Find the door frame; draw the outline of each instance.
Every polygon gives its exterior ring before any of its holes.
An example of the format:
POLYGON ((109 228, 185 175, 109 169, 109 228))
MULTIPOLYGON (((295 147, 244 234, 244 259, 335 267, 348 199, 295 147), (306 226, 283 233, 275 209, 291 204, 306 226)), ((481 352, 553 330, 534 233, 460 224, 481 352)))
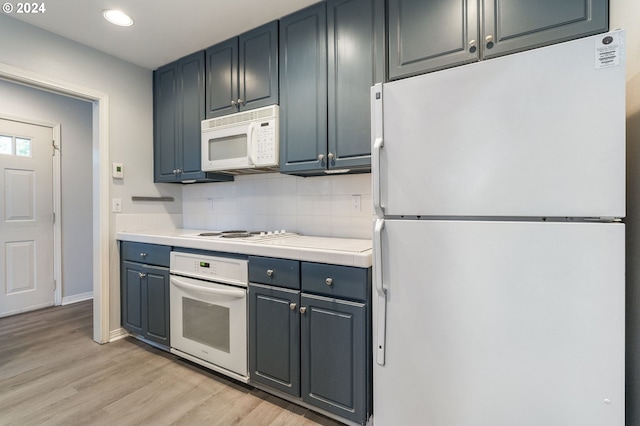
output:
POLYGON ((55 282, 53 300, 54 306, 61 305, 62 301, 62 243, 61 234, 62 230, 61 225, 61 151, 60 124, 5 114, 0 114, 0 119, 19 122, 26 124, 40 126, 52 129, 53 144, 58 148, 58 155, 52 155, 52 185, 53 211, 55 219, 53 226, 54 237, 53 240, 53 278, 55 282))
POLYGON ((109 259, 110 237, 109 182, 109 134, 108 130, 109 122, 109 97, 106 93, 69 82, 53 78, 42 74, 0 63, 0 78, 16 83, 91 102, 93 106, 92 127, 93 164, 97 166, 93 168, 92 177, 93 196, 92 207, 93 237, 93 340, 99 343, 108 343, 110 338, 109 315, 110 263, 109 259))

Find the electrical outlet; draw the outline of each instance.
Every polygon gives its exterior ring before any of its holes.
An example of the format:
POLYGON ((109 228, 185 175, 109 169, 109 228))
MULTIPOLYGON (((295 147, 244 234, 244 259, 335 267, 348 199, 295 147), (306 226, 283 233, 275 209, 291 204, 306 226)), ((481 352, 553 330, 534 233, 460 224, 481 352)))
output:
POLYGON ((352 195, 352 204, 351 211, 355 213, 360 212, 361 210, 361 195, 357 194, 359 195, 352 195))
POLYGON ((122 212, 122 202, 121 198, 113 198, 112 201, 112 212, 114 213, 118 213, 122 212))

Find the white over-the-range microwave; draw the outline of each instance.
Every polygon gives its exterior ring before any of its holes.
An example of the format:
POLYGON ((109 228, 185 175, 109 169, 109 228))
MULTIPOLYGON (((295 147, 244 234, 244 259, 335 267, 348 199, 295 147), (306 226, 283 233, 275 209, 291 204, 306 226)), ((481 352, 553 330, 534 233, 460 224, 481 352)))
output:
POLYGON ((265 107, 201 121, 201 146, 202 170, 224 172, 236 174, 270 171, 277 171, 279 162, 279 133, 278 129, 279 113, 279 105, 265 107))

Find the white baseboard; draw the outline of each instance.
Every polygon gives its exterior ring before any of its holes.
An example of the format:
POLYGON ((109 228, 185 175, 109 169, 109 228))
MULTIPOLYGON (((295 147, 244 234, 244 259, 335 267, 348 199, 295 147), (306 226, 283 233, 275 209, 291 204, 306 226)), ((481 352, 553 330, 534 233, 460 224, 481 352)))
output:
POLYGON ((87 300, 93 299, 93 292, 85 292, 87 293, 83 293, 62 298, 62 303, 60 304, 65 305, 75 303, 87 300))
POLYGON ((119 340, 125 337, 129 336, 129 334, 125 329, 121 328, 118 329, 110 331, 110 334, 109 343, 119 340))

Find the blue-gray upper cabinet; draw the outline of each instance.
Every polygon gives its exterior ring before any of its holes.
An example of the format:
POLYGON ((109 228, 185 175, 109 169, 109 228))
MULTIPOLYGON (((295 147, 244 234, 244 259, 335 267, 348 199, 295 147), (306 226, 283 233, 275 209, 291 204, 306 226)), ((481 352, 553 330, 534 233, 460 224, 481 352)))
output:
POLYGON ((320 156, 326 157, 327 137, 327 48, 326 25, 326 3, 319 3, 280 19, 280 172, 285 173, 294 173, 327 169, 320 156))
POLYGON ((370 105, 370 89, 373 84, 384 81, 385 56, 384 51, 384 0, 327 0, 328 56, 328 147, 326 162, 328 169, 370 169, 371 160, 370 105))
POLYGON ((320 175, 333 170, 368 171, 370 167, 370 115, 369 98, 370 88, 373 84, 384 80, 384 0, 329 0, 314 5, 281 19, 280 34, 280 62, 281 66, 280 85, 281 94, 280 111, 280 172, 302 175, 320 175))
POLYGON ((211 118, 241 111, 275 104, 279 102, 278 79, 278 21, 273 21, 228 40, 210 47, 206 51, 206 118, 211 118))
POLYGON ((196 181, 209 182, 234 180, 232 176, 201 171, 201 137, 200 124, 204 117, 204 51, 200 51, 157 69, 154 73, 154 182, 175 182, 196 181))
POLYGON ((479 2, 470 0, 451 1, 447 0, 435 0, 427 2, 420 0, 388 0, 388 41, 389 57, 388 72, 391 80, 454 66, 563 41, 608 30, 608 0, 568 0, 560 2, 552 0, 542 0, 533 2, 526 0, 484 0, 479 2))

